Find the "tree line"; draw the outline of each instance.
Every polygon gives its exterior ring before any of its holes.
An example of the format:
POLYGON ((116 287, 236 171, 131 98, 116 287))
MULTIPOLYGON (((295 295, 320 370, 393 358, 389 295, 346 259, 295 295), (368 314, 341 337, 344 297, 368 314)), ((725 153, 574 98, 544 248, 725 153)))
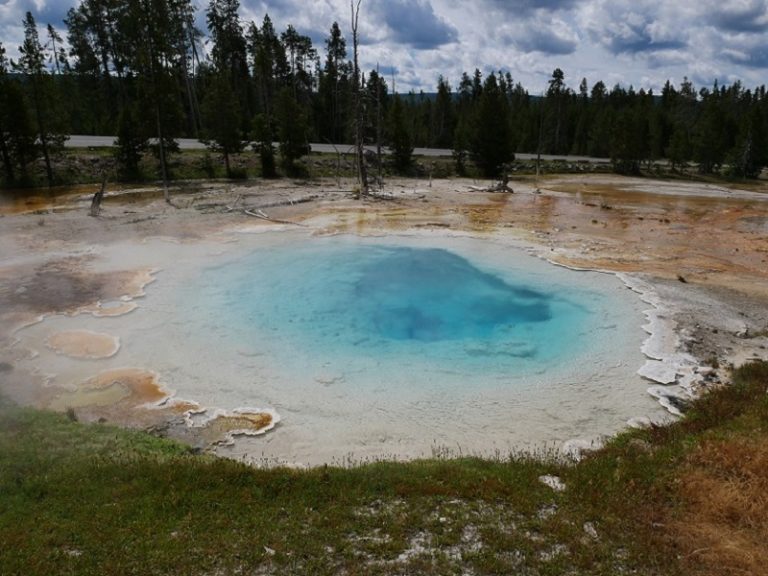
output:
POLYGON ((250 146, 259 157, 263 177, 297 171, 297 161, 309 151, 309 142, 350 143, 361 137, 368 144, 391 147, 393 168, 406 174, 412 167, 414 146, 452 149, 457 173, 476 172, 489 177, 498 176, 518 152, 609 157, 618 172, 633 174, 661 159, 668 160, 673 170, 692 163, 701 174, 722 172, 734 177, 755 178, 768 163, 768 102, 765 85, 750 91, 739 84, 696 89, 687 78, 677 87, 668 81, 660 93, 582 81, 576 91, 567 86, 563 70, 555 69, 543 94, 532 95, 507 72, 463 74, 454 88, 444 77, 439 77, 435 94, 397 94, 377 69, 364 73, 355 68, 339 25, 333 22, 321 50, 291 25, 279 33, 267 14, 261 22, 243 22, 238 0, 211 0, 205 10, 207 35, 195 27, 195 9, 190 0, 81 0, 65 17, 66 43, 50 23, 42 31, 29 11, 23 19, 24 37, 17 60, 10 60, 0 43, 0 157, 5 186, 28 183, 32 165, 42 162, 48 185, 56 184, 55 162, 69 133, 116 135, 116 157, 121 179, 139 178, 141 158, 154 153, 164 182, 168 156, 178 152, 177 137, 199 138, 222 156, 228 175, 233 174, 229 158, 250 146), (206 37, 207 54, 200 53, 206 37))

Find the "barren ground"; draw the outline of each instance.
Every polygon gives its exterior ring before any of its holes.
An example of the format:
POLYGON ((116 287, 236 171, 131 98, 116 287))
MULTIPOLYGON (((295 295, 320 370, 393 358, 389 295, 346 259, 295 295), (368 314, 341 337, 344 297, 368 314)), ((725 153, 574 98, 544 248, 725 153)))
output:
MULTIPOLYGON (((768 359, 768 185, 763 182, 744 187, 599 175, 567 176, 539 180, 523 179, 511 182, 514 194, 485 192, 490 183, 465 180, 389 180, 375 198, 355 199, 354 182, 325 180, 312 182, 260 181, 237 185, 216 182, 181 185, 172 190, 173 205, 164 204, 159 188, 130 188, 108 191, 99 218, 89 217, 88 209, 94 188, 84 187, 20 199, 0 198, 0 391, 21 403, 64 409, 62 390, 46 385, 45 374, 21 370, 16 364, 28 354, 13 336, 20 328, 54 313, 118 315, 129 310, 151 279, 151 271, 126 262, 102 262, 97 247, 105 244, 161 236, 190 244, 231 228, 261 226, 306 226, 319 233, 375 234, 429 228, 464 232, 478 236, 505 235, 529 244, 550 261, 569 266, 626 273, 652 285, 677 324, 680 351, 692 354, 701 364, 715 369, 706 380, 711 383, 727 379, 726 365, 752 358, 768 359)), ((140 406, 163 397, 163 390, 148 371, 125 375, 116 389, 111 381, 77 401, 79 418, 105 418, 138 427, 164 426, 191 406, 169 402, 161 410, 133 411, 128 419, 123 408, 140 406)), ((80 333, 48 345, 78 358, 110 353, 113 344, 105 335, 80 333)), ((230 415, 209 428, 225 433, 243 422, 266 423, 264 418, 230 415)))

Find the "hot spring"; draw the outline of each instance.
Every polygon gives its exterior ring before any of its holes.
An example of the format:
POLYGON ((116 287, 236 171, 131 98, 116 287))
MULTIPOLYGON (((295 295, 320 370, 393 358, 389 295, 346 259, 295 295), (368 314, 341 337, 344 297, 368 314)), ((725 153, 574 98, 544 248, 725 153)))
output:
POLYGON ((239 437, 233 446, 218 451, 259 463, 318 464, 381 458, 416 458, 436 453, 492 455, 548 445, 558 448, 566 441, 616 433, 633 417, 661 418, 664 410, 646 393, 647 385, 637 373, 645 359, 641 351, 645 304, 614 275, 570 270, 550 264, 502 238, 477 238, 432 234, 375 237, 318 236, 301 231, 226 234, 203 242, 179 243, 156 239, 104 248, 104 259, 125 265, 160 269, 133 312, 121 317, 57 316, 22 331, 24 345, 40 353, 29 361, 45 368, 55 386, 73 386, 99 372, 129 368, 150 369, 178 397, 211 409, 272 408, 281 416, 277 427, 260 437, 239 437), (90 359, 71 358, 49 349, 52 333, 108 334, 121 344, 113 355, 90 359))
MULTIPOLYGON (((447 249, 386 244, 335 239, 257 251, 225 267, 210 271, 197 288, 197 309, 208 307, 217 315, 220 330, 226 326, 237 343, 270 353, 282 365, 323 365, 343 373, 350 370, 386 372, 414 371, 404 376, 416 387, 422 375, 441 373, 462 375, 461 386, 482 386, 490 374, 512 386, 521 384, 520 377, 561 367, 578 359, 579 353, 589 349, 588 337, 599 335, 610 303, 601 303, 601 293, 550 284, 523 267, 485 268, 447 249)), ((380 379, 369 373, 359 384, 373 385, 380 379)))
POLYGON ((178 300, 178 315, 185 318, 183 341, 196 353, 195 366, 213 365, 222 387, 203 386, 191 392, 219 406, 268 405, 283 416, 279 428, 263 438, 245 439, 233 449, 237 453, 289 462, 316 463, 350 458, 423 456, 447 448, 450 453, 493 453, 615 432, 630 418, 658 411, 636 371, 642 365, 642 304, 614 275, 566 270, 502 243, 468 238, 430 236, 369 238, 351 236, 311 237, 298 234, 264 234, 251 247, 188 281, 178 300))

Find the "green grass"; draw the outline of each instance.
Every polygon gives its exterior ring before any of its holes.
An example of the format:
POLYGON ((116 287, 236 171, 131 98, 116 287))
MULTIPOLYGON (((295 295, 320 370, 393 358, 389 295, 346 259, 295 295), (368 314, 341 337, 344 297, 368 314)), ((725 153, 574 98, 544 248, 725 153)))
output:
POLYGON ((255 469, 230 460, 192 454, 187 447, 138 432, 70 421, 66 416, 0 404, 0 574, 192 574, 671 574, 685 574, 681 541, 670 526, 690 513, 677 489, 688 458, 700 443, 711 440, 768 439, 768 363, 746 366, 734 373, 735 385, 704 397, 685 420, 668 427, 625 433, 577 465, 548 456, 518 455, 492 461, 471 458, 427 460, 409 463, 378 462, 347 468, 322 467, 310 470, 255 469), (568 488, 557 493, 538 480, 544 474, 559 475, 568 488))

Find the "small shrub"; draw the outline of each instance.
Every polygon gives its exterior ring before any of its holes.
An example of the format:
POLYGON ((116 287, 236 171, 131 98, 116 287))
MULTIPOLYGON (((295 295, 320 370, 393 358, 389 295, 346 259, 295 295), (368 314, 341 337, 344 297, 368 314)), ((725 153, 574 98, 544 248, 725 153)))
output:
POLYGON ((73 422, 77 422, 78 418, 74 408, 70 407, 67 407, 65 414, 69 421, 73 422))
POLYGON ((216 168, 210 153, 206 151, 202 157, 201 162, 201 168, 204 174, 209 178, 214 178, 215 176, 216 168))
POLYGON ((244 180, 248 177, 246 169, 241 167, 234 167, 230 169, 229 179, 238 180, 244 180))

